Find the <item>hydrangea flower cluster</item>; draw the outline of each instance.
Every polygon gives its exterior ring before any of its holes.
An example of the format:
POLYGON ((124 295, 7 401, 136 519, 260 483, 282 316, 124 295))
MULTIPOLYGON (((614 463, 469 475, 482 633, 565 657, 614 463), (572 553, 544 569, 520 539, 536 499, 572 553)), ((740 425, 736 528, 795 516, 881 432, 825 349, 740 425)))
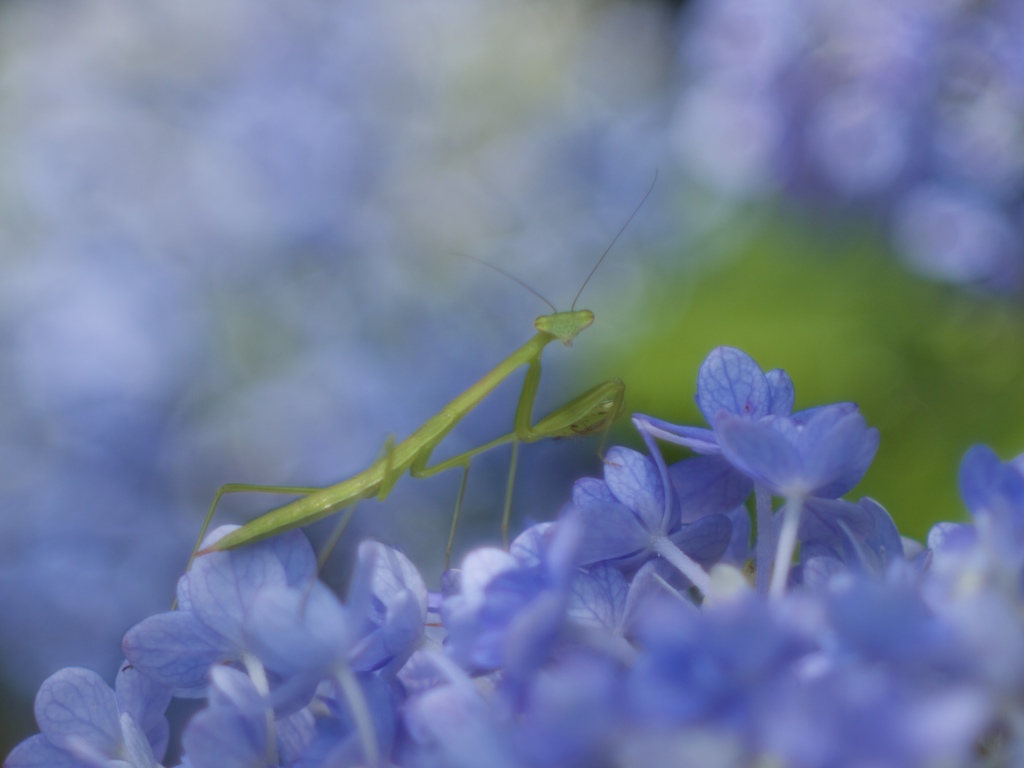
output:
POLYGON ((677 105, 674 140, 684 164, 715 190, 742 197, 781 190, 799 199, 856 205, 885 219, 899 251, 915 269, 934 277, 1001 290, 1019 289, 1022 272, 1020 191, 1024 182, 1024 62, 1020 41, 1024 26, 1024 5, 1017 0, 978 3, 919 0, 754 0, 699 0, 684 15, 681 65, 687 82, 677 105))
POLYGON ((902 538, 887 511, 873 499, 845 500, 873 460, 879 437, 851 402, 793 412, 794 387, 784 370, 766 372, 740 349, 714 349, 699 370, 697 401, 709 427, 680 426, 640 414, 633 418, 650 454, 617 446, 606 455, 604 477, 579 479, 557 521, 531 526, 506 549, 477 548, 431 592, 406 556, 382 543, 363 541, 344 602, 318 580, 316 556, 302 533, 293 531, 243 549, 202 555, 177 584, 178 610, 146 618, 123 637, 125 658, 113 691, 94 671, 63 669, 43 683, 35 704, 40 733, 14 748, 4 768, 129 766, 464 767, 679 765, 718 768, 749 766, 953 766, 1020 765, 1024 755, 1024 457, 1003 463, 988 447, 972 447, 961 465, 961 490, 973 522, 937 524, 924 545, 902 538), (205 698, 169 758, 166 707, 172 697, 205 698), (668 467, 658 450, 657 439, 688 446, 696 454, 668 467))

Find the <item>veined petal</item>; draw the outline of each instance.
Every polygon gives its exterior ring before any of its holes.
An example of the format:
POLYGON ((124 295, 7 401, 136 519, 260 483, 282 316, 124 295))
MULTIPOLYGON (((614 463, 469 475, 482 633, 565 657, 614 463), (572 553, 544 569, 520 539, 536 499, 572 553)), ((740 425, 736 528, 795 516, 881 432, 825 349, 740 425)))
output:
POLYGON ((732 523, 725 515, 716 514, 703 517, 689 524, 683 524, 669 536, 671 541, 690 557, 702 565, 707 566, 719 560, 729 545, 732 534, 732 523))
POLYGON ((600 628, 610 632, 616 632, 621 629, 624 619, 626 602, 629 592, 629 583, 618 569, 608 566, 598 565, 585 572, 578 574, 571 584, 568 614, 571 621, 584 626, 600 628))
POLYGON ((760 367, 747 353, 735 348, 723 346, 713 350, 704 361, 698 373, 697 388, 697 404, 709 424, 714 424, 719 412, 724 411, 734 415, 757 419, 769 413, 772 395, 768 380, 760 367))
POLYGON ((676 463, 668 468, 669 477, 680 503, 682 523, 689 522, 709 514, 725 514, 746 500, 753 490, 753 483, 749 478, 739 472, 723 457, 719 456, 696 456, 676 463))
MULTIPOLYGON (((545 522, 533 525, 528 528, 511 542, 509 552, 521 565, 530 566, 539 564, 546 547, 545 540, 554 524, 553 522, 545 522)), ((603 501, 614 501, 609 491, 603 501)), ((584 478, 594 481, 604 487, 604 483, 594 478, 584 478)), ((574 484, 573 494, 574 502, 576 498, 576 488, 574 484)), ((578 480, 576 485, 581 484, 578 480)), ((581 498, 585 497, 581 493, 581 498)))
POLYGON ((813 495, 833 498, 843 495, 856 485, 870 466, 878 447, 879 435, 876 429, 867 427, 863 416, 857 411, 845 413, 823 409, 809 421, 800 435, 799 448, 803 457, 804 477, 813 495))
POLYGON ((643 527, 637 517, 627 508, 621 504, 593 504, 578 510, 572 510, 570 514, 580 516, 580 539, 577 552, 578 563, 583 566, 608 560, 614 560, 631 555, 647 547, 650 542, 650 532, 643 527))
POLYGON ((205 688, 208 682, 208 673, 211 665, 236 658, 237 647, 199 621, 193 613, 188 611, 173 611, 146 618, 127 632, 122 643, 122 650, 128 660, 145 674, 180 695, 182 691, 193 691, 205 688))
POLYGON ((76 759, 68 753, 52 744, 41 735, 35 735, 18 744, 8 755, 3 764, 4 768, 92 768, 88 764, 76 759))
POLYGON ((665 499, 660 477, 656 466, 648 457, 636 451, 616 446, 608 451, 605 461, 605 481, 615 498, 636 515, 647 529, 652 532, 660 532, 664 525, 665 499))
POLYGON ((755 422, 721 412, 715 422, 715 431, 726 459, 737 469, 756 481, 764 483, 776 493, 782 495, 786 486, 800 480, 802 476, 802 465, 801 458, 795 446, 779 429, 773 427, 770 418, 755 422))
POLYGON ((616 501, 615 497, 605 481, 597 478, 589 477, 579 478, 574 484, 572 491, 572 504, 578 507, 595 502, 612 502, 616 501))
POLYGON ((289 675, 301 672, 317 672, 327 675, 334 662, 343 657, 350 645, 355 641, 353 621, 332 591, 319 581, 305 589, 280 586, 264 588, 253 602, 246 640, 266 667, 282 675, 289 675))
POLYGON ((76 742, 82 742, 102 754, 112 756, 118 754, 122 740, 122 735, 118 711, 113 690, 99 675, 89 669, 70 667, 58 671, 43 682, 35 698, 35 718, 42 734, 51 744, 74 754, 76 742))
POLYGON ((115 694, 119 712, 131 714, 134 721, 145 734, 156 758, 162 759, 166 750, 169 736, 169 725, 165 712, 171 696, 167 688, 159 684, 126 661, 120 669, 115 682, 115 694))
POLYGON ((792 380, 787 372, 782 369, 773 369, 765 373, 771 393, 771 400, 769 411, 770 415, 787 416, 791 414, 795 401, 795 390, 792 380))

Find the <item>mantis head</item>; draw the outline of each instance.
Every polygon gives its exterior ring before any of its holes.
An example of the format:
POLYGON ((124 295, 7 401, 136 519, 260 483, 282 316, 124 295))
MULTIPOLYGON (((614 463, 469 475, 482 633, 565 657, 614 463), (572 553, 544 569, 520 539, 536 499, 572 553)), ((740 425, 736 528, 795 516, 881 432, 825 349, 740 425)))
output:
POLYGON ((553 314, 540 316, 535 321, 535 327, 539 332, 548 334, 553 336, 567 346, 571 346, 574 339, 580 332, 594 323, 594 313, 589 310, 572 310, 565 312, 557 312, 553 314))

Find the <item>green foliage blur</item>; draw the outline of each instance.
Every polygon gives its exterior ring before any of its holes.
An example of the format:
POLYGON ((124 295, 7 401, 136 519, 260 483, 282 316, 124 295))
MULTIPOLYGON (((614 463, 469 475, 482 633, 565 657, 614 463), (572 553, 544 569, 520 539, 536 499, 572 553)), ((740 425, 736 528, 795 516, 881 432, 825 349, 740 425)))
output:
MULTIPOLYGON (((765 369, 782 368, 790 372, 796 387, 798 409, 850 399, 858 403, 869 424, 881 430, 881 445, 871 470, 851 496, 871 495, 889 510, 903 534, 921 540, 935 521, 967 519, 957 488, 959 462, 970 444, 990 444, 1005 459, 1024 451, 1024 318, 1018 303, 926 281, 903 269, 878 233, 851 223, 776 210, 754 214, 759 222, 726 247, 715 246, 713 254, 688 253, 700 266, 682 273, 658 268, 645 274, 645 290, 633 306, 634 336, 615 345, 600 366, 627 381, 628 409, 685 424, 706 425, 693 400, 698 367, 708 352, 717 345, 738 346, 753 356, 765 369)), ((614 437, 640 446, 638 439, 621 426, 614 437)), ((670 460, 687 455, 664 446, 670 460)))

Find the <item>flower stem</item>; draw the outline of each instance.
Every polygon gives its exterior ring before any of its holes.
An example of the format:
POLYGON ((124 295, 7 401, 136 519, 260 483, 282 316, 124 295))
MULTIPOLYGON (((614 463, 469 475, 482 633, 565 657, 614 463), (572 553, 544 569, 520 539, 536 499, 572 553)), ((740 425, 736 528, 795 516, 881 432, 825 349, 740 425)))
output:
POLYGON ((680 571, 703 595, 707 595, 711 586, 710 578, 699 564, 687 555, 665 536, 657 536, 652 539, 652 548, 680 571))
POLYGON ((772 599, 778 599, 784 594, 789 571, 795 548, 803 502, 803 497, 788 498, 782 513, 783 517, 775 560, 775 567, 773 571, 769 594, 772 599))
POLYGON ((756 565, 755 582, 756 593, 762 597, 768 594, 770 575, 772 571, 772 561, 774 550, 774 529, 770 493, 762 483, 756 483, 755 488, 756 538, 755 561, 756 565))

